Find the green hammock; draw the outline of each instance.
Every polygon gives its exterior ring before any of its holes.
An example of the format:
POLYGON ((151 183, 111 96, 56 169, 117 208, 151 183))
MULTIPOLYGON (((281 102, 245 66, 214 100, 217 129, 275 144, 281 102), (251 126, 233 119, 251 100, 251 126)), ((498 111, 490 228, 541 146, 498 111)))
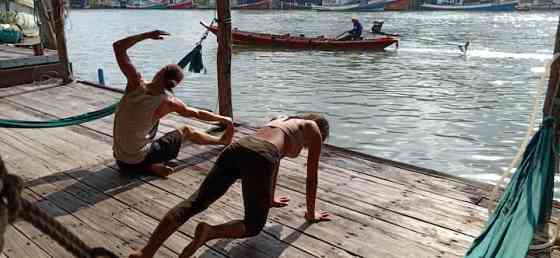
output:
POLYGON ((117 103, 107 107, 99 110, 65 118, 43 121, 32 121, 14 120, 4 119, 0 120, 0 127, 9 128, 46 128, 61 127, 81 124, 87 122, 99 119, 110 115, 114 113, 117 107, 117 103))
POLYGON ((556 162, 554 141, 555 137, 553 128, 554 118, 546 118, 538 132, 533 137, 524 152, 523 158, 505 190, 494 212, 488 220, 485 228, 479 237, 474 240, 473 244, 465 257, 470 258, 525 258, 536 230, 543 230, 550 217, 553 195, 555 166, 556 162))
MULTIPOLYGON (((118 103, 117 103, 102 109, 66 118, 43 121, 26 121, 22 120, 0 119, 0 127, 7 128, 48 128, 69 126, 76 125, 88 122, 112 115, 116 110, 118 103)), ((202 46, 199 42, 188 54, 179 61, 178 65, 184 69, 190 62, 189 71, 199 73, 204 68, 203 65, 201 52, 202 46)))

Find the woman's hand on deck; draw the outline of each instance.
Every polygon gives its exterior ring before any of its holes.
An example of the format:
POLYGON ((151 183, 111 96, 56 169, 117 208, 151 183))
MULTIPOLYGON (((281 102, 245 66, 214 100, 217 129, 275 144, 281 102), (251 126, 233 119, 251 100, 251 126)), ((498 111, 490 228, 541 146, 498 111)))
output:
POLYGON ((327 221, 331 221, 330 214, 326 211, 319 211, 315 212, 314 216, 310 216, 310 214, 306 212, 305 216, 306 220, 310 223, 313 223, 327 221))
POLYGON ((271 206, 271 207, 278 208, 287 206, 290 200, 290 198, 288 197, 281 197, 277 199, 276 198, 272 201, 271 206))

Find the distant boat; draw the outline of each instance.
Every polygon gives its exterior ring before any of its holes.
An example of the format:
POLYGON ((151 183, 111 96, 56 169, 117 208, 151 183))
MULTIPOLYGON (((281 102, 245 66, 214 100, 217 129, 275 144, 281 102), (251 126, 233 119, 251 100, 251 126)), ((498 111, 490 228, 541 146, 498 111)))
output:
MULTIPOLYGON (((304 49, 327 50, 358 50, 362 51, 367 50, 375 50, 380 51, 393 44, 398 44, 398 38, 387 36, 378 37, 370 39, 354 40, 349 40, 345 41, 334 38, 326 38, 321 36, 317 37, 305 37, 304 35, 294 36, 287 34, 280 35, 274 34, 247 32, 235 29, 232 32, 232 37, 234 45, 241 45, 263 47, 270 47, 290 49, 304 49)), ((213 33, 217 35, 218 33, 218 27, 214 26, 210 27, 202 22, 201 24, 213 33)))
POLYGON ((556 3, 526 3, 522 4, 519 4, 514 8, 518 11, 522 11, 541 10, 551 10, 560 9, 560 4, 556 3))
POLYGON ((87 1, 85 0, 71 0, 70 3, 70 7, 73 9, 83 9, 87 7, 87 1))
POLYGON ((311 3, 307 2, 301 2, 293 0, 280 0, 278 1, 280 9, 311 9, 311 3))
POLYGON ((175 2, 172 0, 167 6, 167 8, 172 9, 192 9, 194 5, 192 0, 187 0, 176 2, 175 2))
POLYGON ((312 7, 313 10, 322 11, 383 11, 385 6, 386 5, 398 1, 396 0, 361 0, 360 2, 341 5, 324 6, 314 5, 312 7))
POLYGON ((509 1, 490 3, 492 2, 485 3, 481 2, 475 3, 477 2, 471 3, 462 3, 458 2, 454 3, 452 2, 444 3, 440 3, 430 4, 426 3, 421 6, 423 9, 430 10, 460 11, 514 11, 518 1, 514 0, 515 1, 509 1))
POLYGON ((126 7, 128 9, 167 9, 167 5, 165 3, 161 2, 143 1, 137 1, 139 0, 135 1, 131 4, 127 4, 126 7))
POLYGON ((527 4, 523 5, 519 4, 515 6, 515 9, 518 11, 529 11, 531 10, 531 6, 529 5, 525 5, 527 4))
POLYGON ((238 4, 232 7, 235 9, 257 10, 267 9, 271 9, 272 5, 272 0, 257 0, 257 1, 250 2, 252 1, 246 1, 238 2, 238 4))

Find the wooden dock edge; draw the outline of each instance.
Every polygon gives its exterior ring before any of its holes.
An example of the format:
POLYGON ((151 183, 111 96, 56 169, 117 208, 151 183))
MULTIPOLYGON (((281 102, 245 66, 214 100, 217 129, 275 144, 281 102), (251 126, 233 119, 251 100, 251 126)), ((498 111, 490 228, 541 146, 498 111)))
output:
POLYGON ((14 68, 0 69, 0 78, 3 78, 0 81, 0 88, 2 88, 24 84, 32 83, 34 82, 52 78, 59 78, 63 74, 67 72, 67 68, 59 62, 53 62, 55 63, 50 63, 35 65, 25 66, 14 68))

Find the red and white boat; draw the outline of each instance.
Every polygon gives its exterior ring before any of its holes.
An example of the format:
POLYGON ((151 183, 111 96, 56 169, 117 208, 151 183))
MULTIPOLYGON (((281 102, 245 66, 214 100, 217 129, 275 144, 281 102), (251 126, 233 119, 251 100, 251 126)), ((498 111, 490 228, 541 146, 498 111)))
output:
MULTIPOLYGON (((298 49, 338 50, 383 50, 387 47, 393 44, 398 44, 398 38, 390 36, 382 36, 370 39, 354 40, 340 40, 333 38, 318 37, 292 36, 289 34, 277 35, 279 34, 270 34, 249 32, 237 30, 232 30, 232 35, 233 43, 239 45, 247 45, 267 47, 276 47, 298 49)), ((201 22, 201 24, 213 33, 217 35, 218 31, 218 27, 214 26, 210 27, 201 22)))

